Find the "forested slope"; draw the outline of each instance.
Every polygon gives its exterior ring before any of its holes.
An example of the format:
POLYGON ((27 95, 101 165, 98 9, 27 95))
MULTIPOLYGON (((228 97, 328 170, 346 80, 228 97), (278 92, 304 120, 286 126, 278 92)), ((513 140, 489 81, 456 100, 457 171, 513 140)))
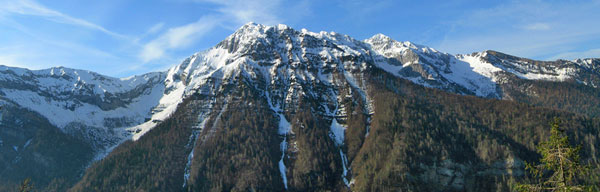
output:
MULTIPOLYGON (((599 131, 600 123, 597 119, 574 113, 509 101, 458 95, 420 86, 406 80, 391 77, 388 73, 372 67, 365 76, 374 104, 374 113, 370 114, 361 107, 360 95, 356 92, 342 95, 346 99, 339 103, 349 110, 346 118, 338 118, 347 126, 344 144, 341 148, 348 160, 350 188, 344 184, 342 156, 331 136, 330 128, 333 118, 319 113, 315 110, 320 105, 307 96, 302 99, 296 111, 284 113, 285 118, 289 120, 294 134, 285 139, 290 143, 285 158, 288 191, 316 191, 331 190, 376 191, 399 190, 436 191, 443 189, 447 191, 507 191, 514 180, 519 180, 524 174, 524 161, 534 162, 540 157, 535 151, 535 145, 549 134, 549 122, 556 117, 563 119, 568 135, 576 143, 582 144, 584 162, 597 163, 600 153, 595 146, 600 146, 599 131)), ((195 146, 188 180, 184 188, 184 175, 188 158, 190 137, 194 126, 200 124, 194 119, 206 109, 192 103, 206 100, 206 96, 198 95, 183 103, 174 116, 162 123, 137 142, 129 142, 119 147, 110 155, 90 168, 80 183, 74 187, 72 191, 128 190, 160 191, 238 191, 257 190, 262 191, 285 190, 277 164, 281 156, 280 143, 284 138, 277 133, 279 118, 255 86, 240 77, 236 83, 225 86, 227 91, 211 100, 214 104, 201 132, 197 135, 199 139, 195 146)), ((340 90, 354 89, 348 86, 340 90)))

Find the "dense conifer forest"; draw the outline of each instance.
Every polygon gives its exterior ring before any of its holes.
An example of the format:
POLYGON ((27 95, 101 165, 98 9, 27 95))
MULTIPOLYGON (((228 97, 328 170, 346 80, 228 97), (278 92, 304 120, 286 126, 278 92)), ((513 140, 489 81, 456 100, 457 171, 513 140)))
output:
POLYGON ((8 106, 2 106, 2 123, 0 123, 0 135, 4 141, 0 143, 0 148, 5 152, 0 153, 0 178, 5 178, 0 180, 0 191, 16 191, 19 186, 25 179, 29 178, 38 188, 44 191, 64 191, 80 179, 80 175, 93 157, 92 149, 90 145, 83 141, 70 135, 66 134, 56 127, 50 124, 47 119, 34 112, 6 105, 8 106), (17 145, 8 145, 3 143, 17 143, 17 145), (65 158, 69 159, 69 161, 61 161, 65 158), (72 176, 70 173, 80 173, 72 176), (66 174, 71 176, 65 177, 66 174))
MULTIPOLYGON (((350 94, 342 104, 351 110, 345 122, 348 126, 342 150, 347 154, 354 191, 394 191, 398 190, 435 191, 442 188, 459 191, 509 191, 514 184, 525 176, 525 162, 537 162, 540 156, 534 147, 550 135, 549 122, 555 118, 563 119, 563 125, 569 138, 582 146, 582 161, 591 165, 597 165, 600 154, 596 146, 600 146, 600 122, 593 114, 595 109, 583 109, 570 112, 572 103, 565 105, 550 105, 541 98, 538 103, 529 104, 517 102, 458 95, 416 85, 406 80, 394 78, 386 73, 375 68, 370 70, 367 82, 371 85, 368 91, 374 99, 375 115, 371 116, 363 108, 357 94, 350 94)), ((194 102, 207 102, 206 95, 197 95, 185 101, 171 119, 162 123, 136 142, 128 142, 120 146, 106 158, 92 165, 83 178, 71 191, 127 190, 136 191, 277 191, 285 189, 276 164, 281 154, 279 144, 283 138, 277 134, 278 116, 269 108, 266 100, 255 92, 255 87, 241 78, 236 83, 227 85, 225 96, 213 101, 216 114, 209 117, 198 137, 200 138, 194 148, 190 175, 183 188, 186 160, 192 149, 189 144, 192 127, 200 122, 194 119, 204 109, 194 109, 194 102)), ((300 110, 284 113, 292 125, 293 136, 287 139, 293 144, 284 160, 287 167, 288 191, 341 191, 348 190, 341 177, 342 171, 341 156, 328 133, 332 118, 314 113, 314 102, 306 98, 300 100, 300 110)), ((547 90, 562 91, 559 85, 547 90)), ((547 100, 554 100, 564 97, 559 95, 547 100)))

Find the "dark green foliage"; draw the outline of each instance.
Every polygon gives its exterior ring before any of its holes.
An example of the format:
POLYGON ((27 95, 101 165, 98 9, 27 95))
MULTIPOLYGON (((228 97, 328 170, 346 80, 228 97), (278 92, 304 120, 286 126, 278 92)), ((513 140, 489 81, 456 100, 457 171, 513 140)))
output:
POLYGON ((509 101, 491 100, 468 96, 460 96, 418 86, 404 80, 392 78, 387 74, 374 69, 371 93, 374 97, 376 110, 371 128, 371 134, 366 139, 361 150, 352 163, 352 168, 356 183, 352 190, 363 191, 394 191, 398 190, 435 191, 443 189, 447 191, 509 191, 509 182, 524 175, 521 160, 531 161, 539 158, 534 146, 549 132, 544 128, 546 123, 557 115, 565 120, 565 124, 569 125, 568 134, 577 141, 583 143, 584 159, 594 161, 600 155, 595 146, 600 146, 599 132, 600 122, 570 113, 534 107, 509 101), (504 166, 507 161, 515 163, 504 166))
POLYGON ((129 141, 119 146, 108 156, 90 167, 81 181, 71 191, 242 191, 252 190, 269 191, 275 191, 283 189, 277 165, 277 157, 281 155, 279 148, 280 138, 277 134, 277 123, 273 112, 266 108, 266 101, 256 98, 255 93, 243 83, 223 86, 224 93, 219 93, 216 100, 206 95, 196 95, 183 102, 172 116, 147 133, 137 141, 133 142, 129 141), (200 123, 198 117, 201 113, 210 115, 206 117, 207 121, 199 134, 194 153, 191 176, 184 189, 184 172, 188 157, 193 146, 192 128, 200 123), (206 109, 208 103, 212 103, 210 109, 206 109), (239 85, 239 89, 231 89, 239 85))
POLYGON ((350 164, 354 158, 361 148, 363 143, 366 136, 367 129, 368 123, 368 118, 370 118, 369 111, 362 106, 369 105, 363 101, 357 93, 351 97, 347 97, 343 96, 345 98, 349 98, 343 103, 350 112, 348 114, 347 122, 345 122, 347 126, 346 133, 345 131, 346 138, 352 138, 345 141, 346 151, 348 158, 350 164))
POLYGON ((215 106, 213 116, 205 125, 202 133, 194 150, 194 158, 192 164, 192 174, 189 180, 190 184, 187 190, 192 191, 282 191, 284 187, 278 169, 278 158, 281 154, 278 147, 281 140, 277 133, 278 127, 277 119, 267 105, 266 100, 262 99, 248 86, 244 82, 240 82, 237 89, 233 92, 228 94, 222 105, 215 106))
MULTIPOLYGON (((524 177, 524 161, 532 162, 540 158, 534 147, 549 134, 545 123, 555 117, 563 118, 569 138, 582 145, 582 160, 591 163, 598 163, 600 141, 599 136, 600 121, 590 117, 595 109, 571 112, 577 107, 551 106, 551 100, 561 100, 561 96, 547 98, 547 103, 531 104, 458 95, 423 87, 395 77, 373 67, 364 76, 369 97, 374 101, 375 115, 368 114, 365 101, 353 90, 351 95, 345 95, 350 87, 337 87, 337 91, 343 98, 338 104, 347 108, 347 117, 339 117, 338 121, 347 125, 344 146, 336 146, 330 135, 331 118, 322 114, 322 101, 307 94, 286 109, 285 116, 292 126, 293 134, 286 135, 288 146, 284 160, 289 191, 348 191, 343 182, 340 149, 347 154, 351 168, 350 178, 355 180, 352 191, 509 191, 510 184, 524 177), (364 135, 371 121, 369 137, 364 135)), ((229 84, 223 84, 214 97, 196 96, 182 103, 175 114, 136 142, 128 142, 117 148, 105 159, 92 166, 74 191, 243 191, 283 191, 284 187, 277 163, 281 157, 280 144, 284 137, 277 134, 278 116, 268 106, 261 89, 262 84, 255 85, 245 81, 243 76, 238 76, 229 84), (197 124, 199 106, 193 103, 213 101, 210 113, 194 148, 191 173, 186 187, 182 187, 187 156, 193 149, 187 146, 193 126, 197 124)), ((583 104, 568 101, 573 106, 583 104)))
POLYGON ((527 168, 534 177, 534 183, 528 184, 519 184, 516 189, 519 191, 587 191, 592 187, 581 185, 582 182, 588 175, 589 168, 586 167, 580 164, 580 158, 579 154, 582 147, 572 147, 569 142, 569 138, 565 135, 564 131, 559 128, 560 124, 560 120, 557 118, 551 124, 550 138, 546 141, 541 142, 536 149, 542 156, 539 165, 535 165, 527 164, 527 168))
POLYGON ((191 126, 193 122, 193 114, 185 113, 192 110, 193 105, 188 105, 192 99, 184 101, 180 106, 182 108, 176 112, 172 117, 158 125, 153 129, 147 133, 137 141, 128 141, 113 150, 113 152, 102 160, 93 164, 86 172, 81 181, 69 191, 180 191, 183 184, 183 174, 187 156, 190 151, 185 146, 191 133, 191 126))
POLYGON ((568 111, 585 115, 589 117, 600 117, 600 89, 574 82, 562 82, 540 81, 534 81, 514 78, 510 84, 502 84, 501 86, 504 92, 505 98, 508 99, 537 106, 562 110, 568 111))
POLYGON ((63 178, 54 178, 48 185, 44 190, 46 192, 61 192, 66 191, 74 184, 69 182, 63 178))
MULTIPOLYGON (((0 145, 0 186, 11 188, 15 188, 26 178, 30 178, 30 182, 35 184, 37 189, 45 191, 56 191, 51 189, 45 189, 48 185, 52 183, 58 191, 64 191, 64 188, 74 184, 79 180, 81 174, 93 157, 93 151, 89 144, 64 133, 56 127, 50 124, 45 118, 34 112, 15 107, 12 105, 5 105, 2 109, 2 120, 0 123, 0 138, 4 141, 0 145), (60 188, 54 180, 62 180, 60 188)), ((1 191, 15 191, 13 190, 5 190, 0 187, 1 191)))
POLYGON ((596 163, 594 164, 589 164, 588 167, 589 169, 588 173, 589 173, 585 179, 584 177, 584 183, 588 185, 589 187, 588 191, 596 191, 594 192, 600 191, 600 164, 596 163))
POLYGON ((309 191, 332 190, 341 186, 341 178, 341 160, 338 151, 329 135, 330 122, 323 118, 325 117, 313 114, 308 106, 301 104, 300 112, 294 115, 292 119, 292 129, 296 134, 296 142, 299 149, 294 155, 294 159, 291 164, 289 169, 288 177, 291 177, 289 184, 291 189, 295 191, 309 191))
POLYGON ((35 188, 34 184, 32 183, 30 178, 26 178, 21 184, 18 191, 21 192, 32 192, 35 188))

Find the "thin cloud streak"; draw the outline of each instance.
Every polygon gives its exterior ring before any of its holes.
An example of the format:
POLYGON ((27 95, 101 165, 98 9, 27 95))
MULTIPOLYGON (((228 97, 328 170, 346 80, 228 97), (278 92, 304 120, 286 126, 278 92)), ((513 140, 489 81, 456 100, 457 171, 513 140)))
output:
POLYGON ((159 22, 161 23, 158 23, 154 25, 148 30, 147 34, 153 34, 160 31, 164 26, 165 23, 163 22, 159 22))
POLYGON ((281 18, 277 14, 278 10, 280 10, 281 6, 281 0, 257 0, 253 1, 243 0, 197 0, 194 2, 205 3, 209 3, 214 4, 220 6, 217 10, 221 14, 218 16, 227 18, 232 19, 234 26, 238 26, 250 22, 255 22, 268 25, 273 25, 278 24, 282 22, 281 18))
MULTIPOLYGON (((72 53, 84 53, 87 55, 98 56, 108 58, 115 58, 115 56, 107 52, 99 50, 95 48, 66 41, 54 40, 38 36, 38 35, 31 30, 24 26, 18 23, 10 21, 11 26, 15 29, 25 34, 39 42, 45 44, 51 45, 54 47, 58 47, 63 48, 67 50, 72 53)), ((22 50, 26 50, 25 48, 22 50)))
POLYGON ((550 25, 546 23, 532 23, 534 24, 530 24, 524 27, 525 29, 530 30, 547 30, 551 29, 550 25))
POLYGON ((281 4, 279 0, 270 1, 262 0, 256 1, 234 0, 196 0, 195 3, 207 3, 217 5, 217 14, 209 15, 205 15, 195 22, 180 26, 171 28, 156 38, 146 43, 142 48, 139 54, 139 58, 146 63, 155 60, 161 59, 168 56, 168 51, 187 47, 199 40, 206 34, 218 27, 223 27, 232 29, 248 22, 252 21, 264 24, 271 25, 283 22, 277 15, 277 11, 281 4))
POLYGON ((139 56, 144 62, 148 62, 157 59, 162 58, 167 50, 172 49, 182 48, 188 46, 197 40, 218 25, 219 20, 214 17, 210 16, 206 16, 193 23, 169 29, 164 33, 157 38, 151 41, 144 45, 139 56))
POLYGON ((0 16, 8 14, 17 14, 24 15, 37 16, 45 18, 45 19, 59 23, 74 25, 83 27, 99 31, 111 36, 123 39, 128 39, 128 37, 124 35, 111 31, 101 26, 82 19, 76 18, 62 13, 48 8, 32 0, 17 0, 13 1, 5 1, 0 4, 0 16))

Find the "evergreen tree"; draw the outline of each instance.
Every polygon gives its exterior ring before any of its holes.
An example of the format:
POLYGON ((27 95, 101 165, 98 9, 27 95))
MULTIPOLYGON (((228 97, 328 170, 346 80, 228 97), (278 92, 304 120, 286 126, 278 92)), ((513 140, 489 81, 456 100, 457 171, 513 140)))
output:
POLYGON ((32 183, 30 178, 26 178, 19 187, 19 192, 32 192, 34 190, 34 186, 33 183, 32 183))
POLYGON ((561 119, 555 118, 551 125, 551 135, 548 141, 543 142, 538 145, 537 150, 542 156, 538 165, 534 165, 527 163, 526 167, 534 177, 534 183, 530 184, 521 184, 517 185, 517 191, 557 191, 561 192, 576 191, 587 191, 592 189, 589 186, 581 185, 582 176, 586 175, 588 168, 580 164, 580 158, 579 153, 582 147, 571 147, 569 140, 564 131, 559 128, 561 119))

